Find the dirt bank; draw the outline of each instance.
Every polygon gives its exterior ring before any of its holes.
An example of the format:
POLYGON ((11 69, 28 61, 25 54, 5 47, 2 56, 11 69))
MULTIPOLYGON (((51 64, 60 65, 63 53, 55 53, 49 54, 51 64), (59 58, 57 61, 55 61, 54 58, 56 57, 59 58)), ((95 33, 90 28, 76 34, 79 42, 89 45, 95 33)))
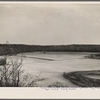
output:
POLYGON ((68 73, 64 73, 63 76, 65 78, 71 82, 72 83, 81 87, 100 87, 100 79, 94 78, 87 77, 89 76, 87 75, 91 76, 95 76, 95 77, 99 75, 100 77, 100 70, 93 70, 91 71, 77 71, 68 73))

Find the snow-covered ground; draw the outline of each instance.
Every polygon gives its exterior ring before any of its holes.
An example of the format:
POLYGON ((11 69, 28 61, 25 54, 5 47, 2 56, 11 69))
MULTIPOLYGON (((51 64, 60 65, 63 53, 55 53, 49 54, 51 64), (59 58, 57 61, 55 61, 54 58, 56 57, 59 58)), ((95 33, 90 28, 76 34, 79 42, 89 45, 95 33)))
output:
POLYGON ((53 84, 51 83, 60 82, 64 84, 64 85, 72 87, 74 86, 76 85, 74 85, 67 80, 62 77, 63 72, 79 71, 88 70, 96 70, 100 69, 100 60, 94 59, 90 59, 83 57, 85 56, 89 54, 90 53, 77 53, 73 52, 75 53, 55 52, 46 52, 45 54, 42 52, 36 52, 32 53, 24 53, 23 56, 23 70, 24 68, 26 73, 31 73, 33 75, 39 75, 40 73, 40 77, 43 78, 48 78, 44 81, 42 81, 38 82, 38 86, 43 86, 43 87, 53 84))

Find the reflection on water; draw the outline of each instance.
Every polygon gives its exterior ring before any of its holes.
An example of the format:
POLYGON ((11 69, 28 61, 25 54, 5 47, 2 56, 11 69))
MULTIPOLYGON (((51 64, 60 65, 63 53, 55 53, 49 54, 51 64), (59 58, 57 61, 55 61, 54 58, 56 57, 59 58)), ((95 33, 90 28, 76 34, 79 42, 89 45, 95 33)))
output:
POLYGON ((24 53, 23 62, 23 68, 24 68, 26 72, 31 73, 34 75, 42 74, 41 75, 41 77, 44 78, 49 78, 46 80, 38 83, 39 86, 44 86, 44 87, 49 85, 55 82, 60 82, 66 85, 67 86, 76 86, 74 85, 67 80, 62 77, 63 72, 80 71, 92 70, 96 70, 100 69, 100 61, 96 59, 90 59, 83 57, 89 54, 91 53, 83 53, 85 52, 81 53, 82 52, 78 53, 74 52, 72 53, 58 52, 54 53, 56 52, 46 52, 45 54, 41 52, 36 52, 32 53, 24 53))

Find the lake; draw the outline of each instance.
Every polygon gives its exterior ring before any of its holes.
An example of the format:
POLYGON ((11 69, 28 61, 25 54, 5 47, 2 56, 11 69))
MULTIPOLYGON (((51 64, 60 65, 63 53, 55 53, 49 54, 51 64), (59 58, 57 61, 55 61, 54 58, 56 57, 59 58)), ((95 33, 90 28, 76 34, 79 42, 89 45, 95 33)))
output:
MULTIPOLYGON (((77 86, 71 83, 66 79, 62 77, 63 72, 81 71, 93 70, 97 70, 99 69, 100 71, 100 60, 98 59, 91 59, 84 57, 90 54, 92 53, 80 52, 45 52, 47 53, 39 52, 34 52, 32 53, 23 53, 23 69, 25 69, 25 73, 31 73, 33 75, 40 75, 40 78, 46 78, 46 80, 38 82, 37 81, 38 86, 43 87, 45 87, 52 84, 56 82, 60 82, 66 86, 71 87, 77 87, 77 86)), ((20 55, 19 53, 18 57, 20 55)))

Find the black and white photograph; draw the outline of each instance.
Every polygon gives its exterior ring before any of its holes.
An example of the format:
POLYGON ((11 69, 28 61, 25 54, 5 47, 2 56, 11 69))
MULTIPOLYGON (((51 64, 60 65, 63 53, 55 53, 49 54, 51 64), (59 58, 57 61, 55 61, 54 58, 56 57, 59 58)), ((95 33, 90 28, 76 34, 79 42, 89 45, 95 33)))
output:
POLYGON ((56 88, 63 87, 100 87, 100 3, 74 3, 60 2, 62 3, 56 2, 43 2, 21 3, 16 3, 12 2, 6 3, 0 2, 0 87, 50 87, 48 88, 54 87, 58 87, 56 88))

